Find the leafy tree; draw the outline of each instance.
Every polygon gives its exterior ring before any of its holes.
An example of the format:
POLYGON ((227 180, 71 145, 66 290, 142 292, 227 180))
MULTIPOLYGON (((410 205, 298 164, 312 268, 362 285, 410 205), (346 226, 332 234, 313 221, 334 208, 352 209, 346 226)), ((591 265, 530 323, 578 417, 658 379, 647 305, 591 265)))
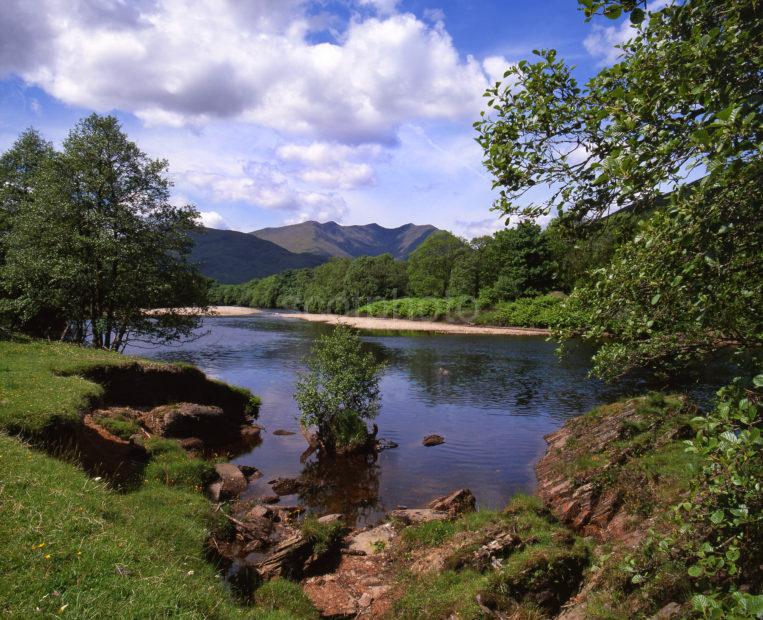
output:
POLYGON ((363 351, 362 344, 357 332, 340 324, 330 334, 319 337, 308 360, 309 373, 305 374, 298 380, 295 398, 301 412, 301 422, 305 427, 317 426, 320 445, 327 451, 350 448, 367 442, 368 434, 366 423, 377 415, 380 402, 379 379, 384 364, 377 363, 372 353, 363 351))
POLYGON ((584 226, 626 205, 637 204, 650 211, 661 204, 666 186, 670 191, 670 206, 658 209, 634 241, 616 254, 612 265, 597 273, 591 283, 572 296, 570 303, 586 310, 590 325, 583 334, 594 340, 607 333, 609 338, 596 356, 596 372, 610 379, 637 366, 675 366, 730 344, 753 348, 761 343, 761 226, 760 222, 761 62, 759 3, 755 0, 688 0, 645 15, 637 3, 580 1, 589 16, 601 12, 614 19, 630 9, 638 28, 630 41, 622 45, 622 61, 603 70, 581 88, 568 66, 551 50, 538 52, 539 62, 522 62, 505 73, 507 80, 486 92, 492 110, 476 124, 488 167, 501 191, 495 207, 504 214, 533 218, 556 210, 567 226, 584 226), (537 184, 551 187, 550 198, 540 203, 522 203, 523 194, 537 184))
POLYGON ((9 298, 2 305, 38 333, 84 342, 88 340, 95 346, 120 351, 132 337, 161 342, 188 334, 197 323, 198 315, 179 312, 179 307, 205 304, 207 282, 186 260, 191 244, 188 233, 196 228, 197 211, 191 206, 175 207, 169 203, 170 181, 166 178, 167 161, 150 159, 128 140, 114 117, 92 115, 80 121, 65 140, 63 152, 44 160, 30 179, 30 190, 23 198, 21 207, 13 220, 13 234, 8 237, 6 261, 0 278, 9 298), (161 316, 147 316, 145 308, 167 307, 161 316), (39 316, 57 318, 30 325, 30 321, 39 316))
POLYGON ((407 266, 410 292, 419 297, 433 296, 443 297, 447 295, 452 271, 457 260, 466 250, 466 245, 463 241, 446 231, 437 231, 428 237, 409 257, 407 266))
POLYGON ((479 293, 480 283, 480 251, 473 247, 474 241, 472 241, 456 259, 451 272, 450 281, 448 289, 449 293, 455 296, 464 295, 472 297, 476 297, 479 293))
POLYGON ((552 254, 547 239, 542 233, 540 226, 529 222, 523 222, 513 228, 495 232, 492 241, 485 246, 480 280, 483 287, 488 286, 493 290, 488 296, 497 300, 512 300, 522 296, 531 296, 548 291, 552 288, 553 274, 552 254))
POLYGON ((316 312, 326 312, 343 313, 351 307, 351 301, 344 287, 344 280, 351 263, 351 259, 345 258, 335 258, 317 267, 313 271, 313 276, 305 290, 305 310, 316 312))
POLYGON ((351 301, 354 308, 377 299, 389 299, 405 296, 407 288, 407 275, 405 263, 396 260, 389 254, 383 254, 378 256, 364 256, 354 259, 350 264, 345 275, 343 285, 344 291, 351 301))

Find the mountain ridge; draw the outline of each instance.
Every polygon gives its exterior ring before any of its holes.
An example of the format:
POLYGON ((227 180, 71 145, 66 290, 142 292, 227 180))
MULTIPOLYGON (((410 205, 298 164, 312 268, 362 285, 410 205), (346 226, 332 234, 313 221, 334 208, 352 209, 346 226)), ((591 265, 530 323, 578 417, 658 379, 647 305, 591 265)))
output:
POLYGON ((418 225, 410 223, 394 228, 386 228, 376 223, 343 226, 333 221, 323 223, 312 220, 306 222, 278 227, 269 227, 253 231, 248 234, 274 243, 294 253, 305 253, 321 255, 328 257, 346 257, 350 258, 365 255, 373 256, 388 253, 398 259, 404 259, 430 235, 438 229, 431 225, 418 225))

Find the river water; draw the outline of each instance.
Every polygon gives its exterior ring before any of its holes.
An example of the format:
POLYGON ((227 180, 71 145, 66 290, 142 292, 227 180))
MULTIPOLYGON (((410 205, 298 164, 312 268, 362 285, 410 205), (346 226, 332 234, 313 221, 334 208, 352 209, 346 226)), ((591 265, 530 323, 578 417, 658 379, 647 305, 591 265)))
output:
POLYGON ((387 511, 400 506, 421 507, 433 498, 462 487, 470 488, 483 508, 501 508, 515 492, 531 492, 534 485, 533 465, 545 449, 544 435, 560 427, 564 421, 618 395, 611 389, 587 377, 590 352, 580 345, 561 361, 555 354, 555 345, 540 337, 452 335, 386 331, 361 332, 365 345, 388 364, 381 380, 382 405, 377 421, 380 437, 396 442, 400 447, 381 452, 375 460, 362 457, 329 461, 315 457, 300 458, 307 446, 299 431, 297 406, 293 398, 294 386, 314 339, 332 328, 270 313, 249 317, 205 318, 199 339, 178 345, 148 349, 130 348, 129 353, 166 361, 183 361, 195 364, 211 376, 250 389, 263 399, 259 422, 264 427, 262 443, 246 454, 233 455, 232 463, 254 465, 265 474, 246 491, 247 497, 272 494, 267 480, 302 475, 314 483, 303 495, 282 498, 282 504, 303 504, 316 513, 341 512, 355 516, 359 524, 375 522, 387 511), (424 448, 422 438, 435 433, 445 437, 445 444, 424 448), (279 428, 296 434, 283 436, 272 434, 279 428))

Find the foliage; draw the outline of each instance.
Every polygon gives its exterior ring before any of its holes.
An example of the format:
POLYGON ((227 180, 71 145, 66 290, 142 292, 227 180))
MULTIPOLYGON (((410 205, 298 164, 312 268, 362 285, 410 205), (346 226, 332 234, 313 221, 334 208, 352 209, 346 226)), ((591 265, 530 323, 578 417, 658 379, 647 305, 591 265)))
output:
POLYGON ((364 351, 357 332, 339 324, 330 334, 319 337, 308 360, 309 373, 303 374, 298 381, 295 397, 301 412, 301 422, 306 426, 316 425, 321 445, 327 449, 346 448, 365 441, 367 436, 366 420, 373 419, 378 412, 380 399, 379 376, 384 364, 376 362, 372 353, 364 351))
POLYGON ((547 292, 552 288, 554 266, 547 237, 542 233, 540 226, 527 222, 521 222, 516 227, 496 232, 481 249, 484 258, 481 262, 480 277, 480 297, 489 300, 514 300, 521 296, 532 296, 547 292))
POLYGON ((443 297, 447 295, 452 272, 457 260, 466 250, 466 244, 450 233, 445 231, 437 231, 428 237, 409 257, 407 266, 409 282, 409 288, 412 294, 419 297, 436 296, 443 297))
POLYGON ((12 234, 5 236, 6 262, 0 274, 0 282, 7 295, 0 308, 16 318, 17 324, 34 333, 120 351, 131 338, 161 342, 189 335, 199 315, 178 312, 179 307, 205 304, 207 283, 185 260, 190 249, 188 233, 196 228, 197 211, 191 206, 175 207, 169 203, 170 183, 166 176, 167 162, 150 159, 124 135, 115 117, 92 115, 80 121, 65 140, 63 151, 45 158, 28 180, 30 190, 20 198, 12 223, 12 234), (168 307, 166 315, 147 317, 144 308, 168 307))
POLYGON ((471 319, 475 311, 474 300, 466 295, 446 298, 406 298, 378 301, 363 306, 358 309, 358 314, 377 317, 402 318, 406 319, 451 320, 471 319))
MULTIPOLYGON (((616 255, 612 267, 603 270, 570 300, 593 320, 585 335, 593 340, 606 333, 610 339, 597 357, 595 372, 610 379, 638 366, 662 366, 668 370, 730 344, 753 347, 760 343, 761 290, 760 155, 761 98, 759 28, 750 28, 760 7, 757 0, 693 0, 670 4, 646 16, 636 3, 580 0, 588 17, 601 12, 613 19, 630 10, 636 28, 632 39, 622 45, 621 61, 602 71, 581 87, 568 66, 551 50, 539 51, 537 63, 523 61, 507 71, 504 82, 487 91, 490 110, 476 124, 488 167, 501 191, 494 207, 505 215, 531 218, 557 211, 566 227, 582 226, 625 206, 650 212, 664 201, 665 187, 671 191, 669 208, 656 211, 635 241, 616 255), (524 203, 520 197, 536 184, 552 187, 551 195, 541 203, 524 203)), ((576 330, 562 330, 561 336, 571 336, 576 330)))
POLYGON ((688 192, 675 192, 668 211, 659 211, 642 225, 636 238, 616 251, 610 266, 594 272, 590 282, 573 291, 567 305, 568 315, 585 314, 587 318, 584 330, 579 323, 565 325, 559 332, 563 338, 580 332, 587 340, 598 341, 607 336, 594 358, 594 372, 601 377, 612 379, 632 369, 645 366, 666 371, 678 368, 727 345, 753 349, 763 343, 763 227, 759 212, 761 193, 757 166, 750 166, 727 183, 716 175, 717 186, 708 178, 688 192))
POLYGON ((497 304, 494 309, 480 312, 475 318, 475 323, 479 325, 488 325, 547 328, 554 327, 563 322, 567 324, 577 324, 578 320, 566 315, 567 311, 564 304, 564 299, 560 296, 545 295, 533 298, 522 298, 512 302, 502 302, 497 304))
POLYGON ((685 441, 684 492, 663 498, 662 504, 674 503, 673 511, 665 510, 665 516, 659 527, 654 528, 640 550, 626 558, 621 566, 631 584, 639 585, 644 596, 653 599, 656 594, 674 597, 677 589, 682 592, 680 600, 687 600, 698 616, 705 618, 757 618, 763 609, 763 597, 759 591, 741 587, 761 582, 760 558, 763 551, 763 484, 763 460, 759 388, 763 386, 763 377, 759 377, 757 389, 744 388, 739 382, 719 392, 715 408, 706 415, 694 418, 696 433, 694 439, 685 441))

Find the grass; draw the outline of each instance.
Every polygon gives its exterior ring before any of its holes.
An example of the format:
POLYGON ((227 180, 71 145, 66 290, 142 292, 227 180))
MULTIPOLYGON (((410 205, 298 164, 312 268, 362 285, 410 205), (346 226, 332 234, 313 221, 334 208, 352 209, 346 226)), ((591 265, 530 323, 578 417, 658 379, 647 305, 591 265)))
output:
POLYGON ((132 435, 140 432, 140 426, 133 420, 126 416, 120 415, 106 416, 108 415, 98 415, 93 418, 99 425, 115 436, 128 441, 132 435))
POLYGON ((316 517, 312 516, 308 516, 300 523, 300 530, 305 537, 312 540, 314 545, 314 552, 319 555, 326 552, 330 548, 338 544, 340 538, 344 530, 344 525, 340 522, 324 523, 320 523, 316 517))
POLYGON ((36 434, 59 423, 78 423, 83 412, 104 393, 102 387, 78 375, 92 366, 125 365, 131 363, 133 359, 113 353, 63 344, 38 341, 0 341, 0 427, 15 433, 36 434))
POLYGON ((60 424, 80 424, 82 415, 102 394, 102 387, 77 375, 98 366, 134 363, 133 359, 105 352, 52 343, 2 341, 0 349, 0 429, 0 488, 0 615, 15 618, 34 617, 111 618, 315 618, 315 611, 297 585, 272 582, 256 597, 262 603, 252 608, 236 600, 209 558, 205 545, 211 533, 226 525, 199 490, 211 476, 212 463, 190 457, 176 441, 157 438, 144 441, 150 458, 139 481, 129 492, 119 492, 70 463, 36 449, 7 431, 33 437, 60 424))
POLYGON ((589 557, 588 542, 575 536, 551 517, 537 498, 518 494, 502 512, 483 511, 467 514, 454 521, 429 523, 407 528, 403 533, 403 541, 407 549, 444 546, 458 534, 464 532, 472 533, 468 543, 456 545, 444 564, 450 569, 440 573, 419 575, 404 573, 401 579, 405 593, 395 604, 396 617, 429 619, 448 617, 453 614, 460 618, 483 618, 486 614, 477 601, 478 594, 482 603, 511 614, 512 618, 542 618, 553 612, 577 585, 589 557), (512 533, 523 542, 514 550, 509 552, 499 569, 474 565, 473 554, 478 548, 502 533, 512 533), (548 591, 558 593, 558 599, 548 600, 548 591))

